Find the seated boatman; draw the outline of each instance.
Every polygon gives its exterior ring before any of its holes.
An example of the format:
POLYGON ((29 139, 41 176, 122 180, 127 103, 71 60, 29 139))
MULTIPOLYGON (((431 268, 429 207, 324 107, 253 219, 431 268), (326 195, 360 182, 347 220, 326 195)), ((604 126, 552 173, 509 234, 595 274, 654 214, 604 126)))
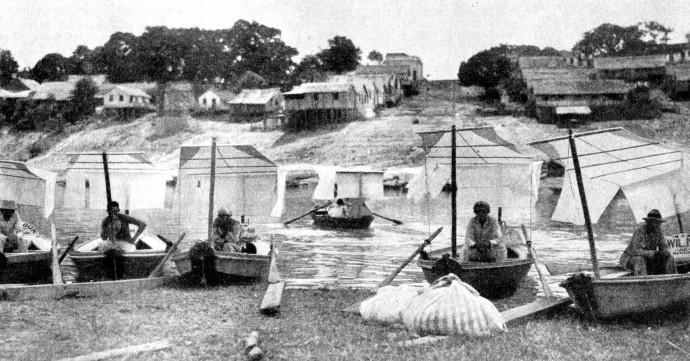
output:
POLYGON ((101 226, 101 238, 103 241, 98 245, 97 252, 104 253, 111 249, 116 249, 125 252, 130 252, 136 250, 135 242, 144 231, 147 225, 142 221, 128 215, 119 213, 119 203, 115 201, 111 201, 108 207, 108 216, 103 219, 101 226), (138 229, 133 237, 129 234, 129 224, 137 225, 138 229))
POLYGON ((217 213, 217 217, 214 221, 212 227, 212 245, 216 251, 231 252, 242 252, 244 245, 244 241, 241 240, 242 226, 240 222, 232 218, 232 213, 225 207, 220 207, 217 213))
POLYGON ((11 253, 9 252, 23 253, 28 252, 28 247, 23 237, 23 232, 22 223, 16 211, 16 202, 9 200, 2 200, 0 203, 0 253, 11 253))
POLYGON ((490 208, 489 204, 483 201, 479 201, 474 204, 473 209, 475 217, 471 218, 467 227, 465 240, 468 250, 468 261, 483 262, 503 262, 507 257, 507 250, 505 246, 497 243, 495 240, 501 236, 501 230, 496 219, 488 215, 490 212, 490 208))
POLYGON ((677 271, 674 258, 669 250, 661 227, 661 223, 665 222, 662 218, 660 212, 656 209, 652 209, 644 219, 645 224, 636 229, 627 248, 620 257, 619 265, 624 268, 633 271, 635 276, 641 276, 651 274, 675 274, 677 271))
POLYGON ((345 203, 342 199, 338 199, 335 204, 335 205, 331 204, 328 209, 328 215, 331 217, 346 217, 345 204, 345 203))

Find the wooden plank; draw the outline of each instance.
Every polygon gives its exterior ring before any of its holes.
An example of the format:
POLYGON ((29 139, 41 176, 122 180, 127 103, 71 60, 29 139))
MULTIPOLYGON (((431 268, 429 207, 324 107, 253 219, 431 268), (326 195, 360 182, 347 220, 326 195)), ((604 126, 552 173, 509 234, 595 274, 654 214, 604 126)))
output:
MULTIPOLYGON (((592 272, 592 267, 588 265, 584 266, 575 264, 568 264, 552 262, 543 263, 551 275, 556 275, 579 272, 592 272)), ((602 264, 599 268, 603 271, 608 273, 612 270, 621 270, 620 266, 613 264, 602 264)))
POLYGON ((506 324, 537 313, 547 310, 569 305, 573 302, 568 298, 563 298, 558 297, 554 298, 540 299, 530 303, 502 312, 501 314, 506 324))
POLYGON ((59 299, 65 297, 86 297, 95 296, 101 294, 126 292, 136 290, 150 289, 166 285, 173 284, 177 282, 178 277, 160 277, 149 279, 137 279, 99 282, 77 283, 58 285, 38 285, 24 286, 10 285, 0 286, 0 301, 20 301, 34 299, 59 299))
POLYGON ((165 340, 150 343, 103 351, 80 356, 69 358, 64 358, 57 361, 96 361, 116 357, 126 356, 144 352, 156 351, 166 349, 171 347, 170 342, 165 340))
POLYGON ((285 286, 285 281, 279 281, 281 282, 273 283, 269 284, 261 304, 260 307, 260 312, 268 314, 272 314, 279 311, 282 298, 283 291, 285 286))
POLYGON ((52 272, 53 284, 58 285, 63 284, 63 280, 61 272, 58 254, 58 249, 57 251, 58 246, 56 234, 56 229, 53 223, 51 221, 51 242, 52 264, 52 272))

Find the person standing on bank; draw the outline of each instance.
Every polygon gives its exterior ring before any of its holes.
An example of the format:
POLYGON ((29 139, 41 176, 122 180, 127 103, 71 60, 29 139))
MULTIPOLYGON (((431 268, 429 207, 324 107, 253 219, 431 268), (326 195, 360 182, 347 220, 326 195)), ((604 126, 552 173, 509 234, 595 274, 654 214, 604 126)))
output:
POLYGON ((111 249, 117 249, 123 252, 130 252, 136 250, 135 242, 144 231, 147 225, 142 221, 125 214, 120 214, 119 203, 113 200, 108 207, 108 216, 104 218, 101 224, 101 237, 102 241, 97 248, 98 252, 103 253, 111 249), (138 228, 133 238, 128 230, 130 224, 136 225, 138 228))
POLYGON ((498 244, 495 240, 501 236, 501 230, 496 219, 488 215, 490 212, 490 208, 489 204, 483 201, 479 201, 474 204, 473 209, 475 217, 471 218, 467 227, 465 240, 468 251, 468 261, 483 262, 503 262, 507 257, 507 249, 504 245, 498 244))
POLYGON ((219 207, 217 214, 217 218, 213 221, 212 244, 216 251, 231 252, 242 252, 245 243, 241 240, 242 226, 239 221, 232 218, 232 213, 225 207, 219 207))
POLYGON ((23 239, 23 229, 21 225, 22 223, 16 211, 16 202, 9 200, 2 200, 0 203, 0 253, 8 253, 13 252, 20 253, 24 253, 28 252, 28 247, 26 243, 23 239))
POLYGON ((664 221, 658 209, 652 209, 644 219, 645 224, 636 229, 627 248, 620 257, 619 265, 625 269, 632 270, 635 276, 642 276, 650 274, 673 274, 677 273, 675 261, 670 251, 663 232, 661 225, 664 221))

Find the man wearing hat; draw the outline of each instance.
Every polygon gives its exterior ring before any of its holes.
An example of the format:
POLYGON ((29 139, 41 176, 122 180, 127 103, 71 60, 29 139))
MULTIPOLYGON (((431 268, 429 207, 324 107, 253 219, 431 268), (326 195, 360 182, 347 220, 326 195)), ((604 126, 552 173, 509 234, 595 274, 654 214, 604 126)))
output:
POLYGON ((465 240, 468 251, 467 254, 468 261, 485 262, 499 262, 504 261, 507 257, 507 249, 504 245, 498 244, 495 240, 501 236, 501 230, 496 219, 488 215, 490 212, 490 208, 489 204, 483 201, 479 201, 474 204, 473 209, 475 217, 471 218, 467 227, 465 240))
POLYGON ((242 226, 239 221, 232 218, 232 212, 225 207, 219 207, 217 214, 217 218, 213 221, 212 238, 212 245, 216 251, 233 252, 241 252, 245 243, 241 239, 242 226))
POLYGON ((652 209, 644 219, 645 224, 636 229, 627 248, 621 256, 619 264, 622 267, 633 271, 635 276, 641 276, 651 274, 672 274, 677 273, 675 262, 666 242, 661 225, 664 221, 660 213, 657 209, 652 209))
POLYGON ((0 203, 0 253, 5 253, 14 252, 21 253, 28 252, 28 248, 23 238, 23 231, 20 218, 16 212, 16 205, 14 201, 8 200, 2 200, 0 203))

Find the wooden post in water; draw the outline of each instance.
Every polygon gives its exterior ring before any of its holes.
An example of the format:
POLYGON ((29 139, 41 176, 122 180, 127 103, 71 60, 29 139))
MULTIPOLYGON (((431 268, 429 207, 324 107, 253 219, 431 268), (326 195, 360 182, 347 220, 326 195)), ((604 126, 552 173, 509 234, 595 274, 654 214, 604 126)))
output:
POLYGON ((214 203, 215 174, 216 152, 216 138, 212 136, 211 155, 210 182, 209 199, 208 222, 208 241, 210 242, 212 238, 212 232, 214 203))
POLYGON ((569 141, 572 155, 573 165, 575 171, 578 188, 583 211, 583 214, 587 231, 591 257, 595 279, 599 279, 600 277, 597 257, 591 222, 585 192, 580 166, 576 148, 575 139, 573 136, 572 128, 569 131, 569 141))
POLYGON ((456 128, 454 124, 451 127, 451 212, 452 216, 451 223, 451 240, 452 250, 451 254, 452 258, 457 258, 457 244, 456 240, 457 234, 457 226, 456 222, 457 212, 457 201, 456 164, 456 128))

